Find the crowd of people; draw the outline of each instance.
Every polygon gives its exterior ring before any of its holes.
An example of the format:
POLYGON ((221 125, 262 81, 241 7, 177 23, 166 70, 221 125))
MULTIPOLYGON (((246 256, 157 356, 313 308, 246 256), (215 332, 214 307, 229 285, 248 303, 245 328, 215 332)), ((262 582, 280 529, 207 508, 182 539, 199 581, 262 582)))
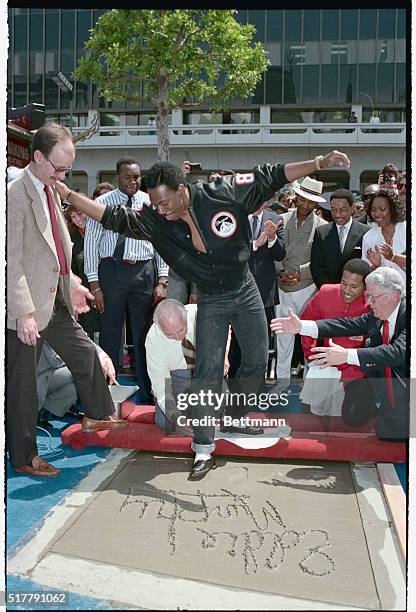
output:
POLYGON ((261 435, 264 430, 243 420, 249 410, 243 398, 263 390, 269 355, 276 334, 276 392, 288 390, 294 365, 304 364, 304 381, 301 398, 305 410, 323 416, 340 416, 348 425, 359 426, 375 416, 378 438, 402 440, 407 437, 406 284, 406 174, 388 163, 380 172, 377 184, 367 185, 362 194, 342 188, 323 194, 323 183, 315 178, 319 170, 350 167, 348 156, 336 150, 303 162, 261 165, 246 174, 223 169, 209 175, 206 182, 192 180, 191 164, 185 160, 181 169, 170 162, 156 162, 146 173, 145 191, 141 189, 140 161, 132 157, 122 157, 116 162, 117 185, 99 183, 91 198, 71 190, 64 182, 76 156, 69 130, 50 122, 35 132, 31 163, 8 184, 7 391, 7 437, 10 460, 15 471, 41 477, 59 476, 59 471, 37 455, 36 430, 39 408, 61 417, 79 400, 83 410, 82 428, 85 433, 127 427, 129 422, 116 418, 107 383, 114 383, 121 370, 125 325, 134 347, 135 377, 140 388, 137 403, 155 403, 155 425, 168 432, 177 430, 192 435, 195 458, 189 477, 197 480, 215 467, 215 421, 218 406, 201 402, 185 412, 193 426, 181 426, 175 399, 180 388, 199 394, 222 393, 225 378, 233 399, 220 416, 220 430, 241 435, 261 435), (243 424, 224 425, 226 414, 243 424))

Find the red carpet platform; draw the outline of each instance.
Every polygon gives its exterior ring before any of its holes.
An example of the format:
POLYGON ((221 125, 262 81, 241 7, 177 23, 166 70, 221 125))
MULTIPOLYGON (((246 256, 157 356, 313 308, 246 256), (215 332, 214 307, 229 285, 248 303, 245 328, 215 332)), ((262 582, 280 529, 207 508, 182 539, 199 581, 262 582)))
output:
MULTIPOLYGON (((250 417, 263 419, 286 418, 286 424, 292 428, 292 440, 281 439, 272 447, 260 449, 244 449, 224 440, 217 440, 215 453, 219 455, 315 460, 387 462, 402 463, 406 462, 406 445, 402 443, 380 441, 375 438, 372 422, 360 428, 349 428, 339 416, 327 419, 313 415, 292 413, 280 414, 251 413, 250 417)), ((87 446, 101 446, 138 449, 148 451, 190 453, 190 438, 175 434, 167 435, 153 424, 154 407, 150 406, 136 406, 126 401, 122 408, 122 416, 130 422, 129 428, 118 431, 102 431, 92 434, 82 434, 80 423, 73 424, 64 430, 61 435, 62 442, 77 450, 87 446)))

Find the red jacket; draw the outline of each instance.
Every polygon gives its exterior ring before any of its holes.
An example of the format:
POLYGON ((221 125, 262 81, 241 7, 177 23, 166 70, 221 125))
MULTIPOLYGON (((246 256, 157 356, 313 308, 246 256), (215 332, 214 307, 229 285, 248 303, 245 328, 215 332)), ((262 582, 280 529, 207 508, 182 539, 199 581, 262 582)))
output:
MULTIPOLYGON (((309 302, 301 315, 301 319, 306 320, 316 320, 329 318, 350 317, 360 316, 369 312, 370 308, 366 302, 364 296, 362 296, 350 304, 346 304, 342 295, 340 284, 324 284, 309 302)), ((344 383, 351 380, 364 377, 364 375, 358 366, 346 364, 341 364, 338 368, 341 372, 341 377, 344 383)), ((338 337, 333 339, 335 343, 346 348, 363 348, 365 339, 365 336, 353 336, 349 337, 338 337)), ((311 354, 311 349, 317 345, 318 340, 308 336, 300 336, 305 357, 307 360, 311 354)), ((324 346, 329 346, 329 337, 322 340, 324 346)))

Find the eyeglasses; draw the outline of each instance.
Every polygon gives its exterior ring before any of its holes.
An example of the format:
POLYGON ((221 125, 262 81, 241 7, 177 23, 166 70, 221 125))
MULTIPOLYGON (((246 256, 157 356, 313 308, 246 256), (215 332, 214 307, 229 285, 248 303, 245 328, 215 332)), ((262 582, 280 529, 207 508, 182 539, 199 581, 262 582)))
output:
POLYGON ((72 166, 68 168, 62 168, 56 167, 53 163, 49 158, 45 157, 46 160, 50 163, 54 170, 54 172, 55 174, 60 173, 66 173, 71 171, 72 170, 72 166))
POLYGON ((380 294, 375 296, 365 293, 366 300, 373 304, 375 303, 377 299, 387 295, 387 292, 380 294))

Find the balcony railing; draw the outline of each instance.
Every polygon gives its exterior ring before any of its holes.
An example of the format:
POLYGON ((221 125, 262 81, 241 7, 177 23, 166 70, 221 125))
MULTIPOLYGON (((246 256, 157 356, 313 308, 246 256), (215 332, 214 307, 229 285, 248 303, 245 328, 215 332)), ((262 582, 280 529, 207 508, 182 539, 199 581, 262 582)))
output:
MULTIPOLYGON (((406 123, 385 123, 381 124, 359 123, 354 124, 326 123, 273 124, 214 124, 169 126, 170 147, 196 146, 261 146, 311 146, 325 144, 332 145, 367 146, 406 145, 406 123)), ((157 137, 155 130, 146 126, 104 126, 88 140, 77 142, 77 148, 100 148, 105 146, 118 147, 156 147, 157 137)), ((74 128, 73 133, 83 132, 82 128, 74 128)))

